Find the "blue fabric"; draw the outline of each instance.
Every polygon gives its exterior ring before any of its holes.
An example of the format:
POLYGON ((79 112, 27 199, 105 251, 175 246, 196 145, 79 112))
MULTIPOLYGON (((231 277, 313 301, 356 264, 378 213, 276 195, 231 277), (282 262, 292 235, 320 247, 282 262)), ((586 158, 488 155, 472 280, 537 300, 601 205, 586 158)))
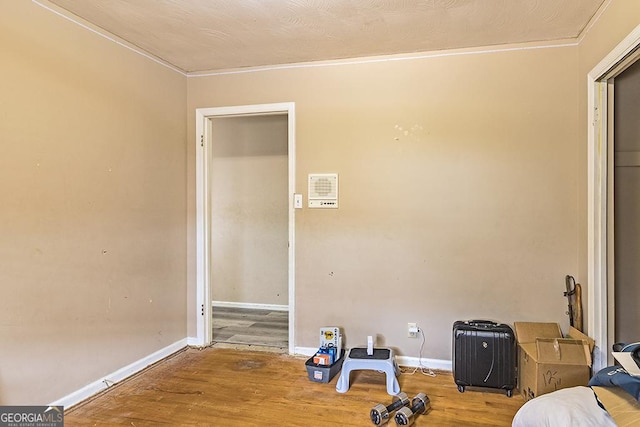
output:
POLYGON ((634 377, 630 375, 620 366, 611 366, 602 369, 591 378, 588 385, 591 386, 616 387, 620 387, 628 393, 632 395, 636 400, 640 401, 640 378, 634 377))
POLYGON ((624 352, 638 352, 638 351, 640 348, 640 342, 635 342, 637 343, 634 343, 623 345, 622 349, 619 351, 624 352))

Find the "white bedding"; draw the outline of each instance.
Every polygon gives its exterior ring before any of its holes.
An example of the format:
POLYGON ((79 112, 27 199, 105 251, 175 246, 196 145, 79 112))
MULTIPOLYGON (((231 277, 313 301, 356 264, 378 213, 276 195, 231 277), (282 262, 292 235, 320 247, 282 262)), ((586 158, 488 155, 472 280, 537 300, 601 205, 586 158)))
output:
POLYGON ((539 396, 525 403, 517 413, 513 420, 512 427, 566 427, 570 426, 591 427, 616 427, 616 424, 607 412, 598 405, 594 392, 590 387, 579 386, 559 390, 539 396))

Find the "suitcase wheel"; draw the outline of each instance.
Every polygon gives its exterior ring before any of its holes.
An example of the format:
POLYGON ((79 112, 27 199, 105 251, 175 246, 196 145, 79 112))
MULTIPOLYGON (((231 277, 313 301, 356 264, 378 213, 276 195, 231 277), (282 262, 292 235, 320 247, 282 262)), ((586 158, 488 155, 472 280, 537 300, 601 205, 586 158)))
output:
POLYGON ((458 385, 458 390, 460 393, 464 393, 465 389, 465 386, 461 385, 458 385))
POLYGON ((513 393, 513 390, 511 389, 507 390, 506 393, 507 397, 510 397, 508 398, 512 397, 513 393))

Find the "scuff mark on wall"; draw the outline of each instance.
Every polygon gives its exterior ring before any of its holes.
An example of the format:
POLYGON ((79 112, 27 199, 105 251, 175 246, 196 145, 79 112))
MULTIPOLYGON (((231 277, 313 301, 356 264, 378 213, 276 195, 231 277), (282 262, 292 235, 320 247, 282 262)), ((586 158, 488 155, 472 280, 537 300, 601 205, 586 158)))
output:
POLYGON ((394 137, 394 141, 409 140, 422 141, 422 134, 424 129, 421 125, 417 124, 412 125, 410 128, 406 128, 398 124, 397 123, 394 127, 396 132, 396 136, 394 137))

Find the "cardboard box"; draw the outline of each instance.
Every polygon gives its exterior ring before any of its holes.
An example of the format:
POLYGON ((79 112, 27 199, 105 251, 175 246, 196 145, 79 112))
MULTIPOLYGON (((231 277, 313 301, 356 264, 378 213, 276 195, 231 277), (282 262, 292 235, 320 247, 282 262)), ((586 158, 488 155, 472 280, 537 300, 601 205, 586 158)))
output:
POLYGON ((540 395, 564 388, 582 385, 587 385, 591 375, 592 353, 594 341, 574 328, 570 329, 567 337, 563 337, 560 327, 557 323, 515 322, 514 327, 518 344, 518 387, 525 401, 532 399, 540 395))
POLYGON ((631 394, 618 387, 613 387, 591 386, 599 400, 604 406, 609 414, 613 419, 616 425, 620 427, 630 427, 640 425, 640 402, 635 399, 631 394))

